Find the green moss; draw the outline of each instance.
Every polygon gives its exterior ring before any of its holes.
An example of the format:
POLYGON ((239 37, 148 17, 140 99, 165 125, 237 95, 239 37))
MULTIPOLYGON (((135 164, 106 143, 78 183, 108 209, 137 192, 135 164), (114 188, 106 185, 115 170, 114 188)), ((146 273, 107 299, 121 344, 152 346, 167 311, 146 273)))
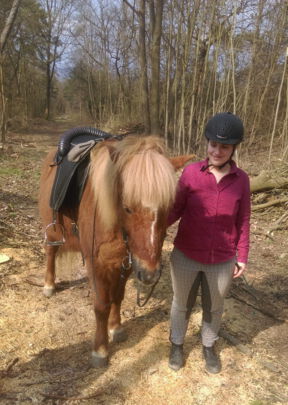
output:
POLYGON ((22 170, 18 168, 12 167, 0 167, 0 176, 18 176, 22 174, 22 170))

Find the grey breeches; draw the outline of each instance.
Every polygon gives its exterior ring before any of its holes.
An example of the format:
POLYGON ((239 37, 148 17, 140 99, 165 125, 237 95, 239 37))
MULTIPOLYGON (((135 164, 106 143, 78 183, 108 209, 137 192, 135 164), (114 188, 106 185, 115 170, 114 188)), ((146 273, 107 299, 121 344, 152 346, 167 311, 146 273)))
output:
POLYGON ((207 265, 192 260, 186 256, 175 247, 171 256, 171 272, 173 291, 173 300, 171 310, 171 324, 170 341, 176 344, 183 344, 187 329, 190 316, 197 297, 197 292, 201 284, 202 296, 201 294, 203 312, 202 317, 202 330, 201 328, 202 343, 204 346, 211 347, 217 339, 224 307, 224 299, 229 290, 232 281, 235 259, 229 261, 224 263, 207 265))

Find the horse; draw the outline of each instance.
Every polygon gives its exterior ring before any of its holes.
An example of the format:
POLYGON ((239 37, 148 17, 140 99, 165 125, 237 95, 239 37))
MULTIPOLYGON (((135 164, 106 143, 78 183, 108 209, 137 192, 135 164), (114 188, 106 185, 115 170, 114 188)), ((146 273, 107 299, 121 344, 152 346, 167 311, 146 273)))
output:
POLYGON ((120 310, 127 280, 133 269, 139 282, 148 285, 154 285, 160 277, 161 271, 160 257, 163 243, 166 233, 166 219, 175 196, 176 184, 175 170, 182 166, 190 157, 169 158, 162 140, 154 136, 128 136, 120 141, 105 141, 97 144, 90 152, 89 171, 80 203, 70 207, 68 202, 55 214, 48 205, 57 167, 51 163, 55 154, 55 150, 50 152, 44 162, 40 179, 39 210, 48 241, 45 246, 47 263, 43 293, 49 298, 55 293, 55 259, 60 252, 80 251, 85 261, 88 275, 96 320, 96 329, 91 362, 93 367, 103 367, 108 365, 108 346, 109 336, 114 343, 126 340, 126 333, 121 323, 120 310), (58 244, 59 239, 64 243, 58 244))

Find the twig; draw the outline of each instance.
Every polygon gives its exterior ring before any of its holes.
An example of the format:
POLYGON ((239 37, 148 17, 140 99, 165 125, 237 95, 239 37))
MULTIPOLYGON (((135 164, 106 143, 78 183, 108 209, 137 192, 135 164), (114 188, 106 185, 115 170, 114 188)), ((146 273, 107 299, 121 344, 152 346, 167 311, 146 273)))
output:
POLYGON ((263 235, 268 238, 274 242, 274 238, 272 237, 270 233, 267 233, 263 235))
POLYGON ((245 280, 245 281, 246 285, 239 285, 238 287, 240 288, 249 294, 258 301, 261 299, 253 292, 251 287, 246 280, 246 279, 244 279, 244 276, 243 277, 244 281, 245 280))
POLYGON ((226 331, 224 330, 220 330, 219 332, 219 336, 222 337, 234 346, 241 352, 249 356, 252 356, 252 352, 249 348, 245 346, 235 337, 231 335, 226 331))
POLYGON ((2 228, 9 229, 9 227, 12 232, 13 230, 15 234, 20 235, 26 238, 32 239, 36 239, 41 240, 38 235, 29 234, 19 230, 19 228, 15 225, 8 222, 6 222, 2 220, 0 220, 0 224, 2 224, 5 226, 2 228))
POLYGON ((102 389, 99 389, 94 393, 90 395, 87 396, 69 397, 58 395, 41 393, 42 396, 49 399, 70 400, 68 401, 79 400, 86 400, 94 398, 101 395, 105 393, 106 392, 102 389))
POLYGON ((15 358, 7 367, 6 370, 1 370, 0 373, 3 377, 4 376, 8 375, 13 366, 19 361, 19 358, 15 358))
POLYGON ((25 282, 31 285, 39 287, 43 287, 44 285, 42 281, 42 283, 40 282, 34 281, 27 278, 26 277, 25 282))
MULTIPOLYGON (((46 379, 39 380, 28 383, 22 383, 19 385, 28 387, 30 386, 37 385, 45 383, 50 384, 54 383, 53 381, 49 381, 46 377, 46 379)), ((58 379, 57 382, 58 383, 59 383, 58 379)), ((77 379, 79 378, 78 376, 77 379)))
POLYGON ((7 392, 4 392, 0 393, 0 400, 2 399, 6 399, 12 401, 16 401, 14 402, 15 404, 18 399, 15 395, 17 395, 21 393, 19 392, 13 392, 5 393, 7 392))
POLYGON ((252 211, 255 211, 259 210, 275 205, 283 204, 287 202, 288 202, 288 198, 283 198, 281 199, 273 200, 266 203, 261 204, 254 206, 252 206, 252 211))
POLYGON ((288 219, 288 214, 286 211, 275 223, 267 232, 267 236, 272 232, 279 229, 283 228, 283 225, 280 224, 284 222, 288 219))
POLYGON ((230 292, 230 295, 235 299, 246 304, 246 305, 250 306, 254 309, 255 309, 260 312, 269 317, 270 317, 275 320, 282 323, 285 322, 287 322, 287 320, 278 318, 278 317, 271 312, 265 309, 260 308, 246 301, 235 294, 236 293, 230 292))
POLYGON ((31 247, 31 242, 27 242, 22 240, 18 242, 17 243, 8 239, 5 243, 6 245, 6 247, 10 247, 19 248, 19 246, 27 246, 31 247))
MULTIPOLYGON (((50 385, 54 384, 58 384, 60 380, 61 383, 65 383, 77 380, 79 380, 79 375, 78 373, 76 377, 75 377, 64 379, 50 380, 47 378, 40 380, 35 381, 27 383, 23 383, 19 385, 24 386, 28 386, 37 385, 45 383, 47 383, 50 385)), ((85 372, 86 373, 81 373, 80 377, 85 374, 87 373, 85 372)), ((59 377, 58 374, 57 377, 59 377)))
MULTIPOLYGON (((250 357, 254 356, 253 355, 253 351, 246 346, 241 343, 236 337, 231 335, 225 330, 220 329, 219 333, 219 337, 220 336, 226 340, 242 353, 250 357)), ((273 363, 269 361, 266 361, 262 359, 260 360, 256 359, 257 363, 262 367, 266 368, 270 371, 277 373, 281 372, 281 369, 280 371, 278 366, 273 363)))
POLYGON ((136 9, 132 4, 131 6, 131 3, 126 0, 123 0, 124 3, 127 4, 128 7, 135 13, 139 16, 140 15, 141 17, 142 13, 141 11, 136 9))

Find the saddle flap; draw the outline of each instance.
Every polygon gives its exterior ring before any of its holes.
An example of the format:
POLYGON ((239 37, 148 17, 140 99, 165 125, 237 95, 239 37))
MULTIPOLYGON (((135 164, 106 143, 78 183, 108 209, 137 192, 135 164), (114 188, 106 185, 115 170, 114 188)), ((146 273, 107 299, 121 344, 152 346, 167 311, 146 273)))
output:
POLYGON ((89 154, 90 150, 95 146, 96 142, 95 140, 91 140, 84 142, 76 142, 83 139, 83 137, 77 137, 73 142, 72 147, 67 155, 63 157, 62 161, 57 167, 56 175, 51 192, 50 201, 49 203, 51 208, 55 211, 59 211, 62 206, 69 206, 69 207, 77 205, 81 200, 88 173, 88 167, 90 159, 89 154))

